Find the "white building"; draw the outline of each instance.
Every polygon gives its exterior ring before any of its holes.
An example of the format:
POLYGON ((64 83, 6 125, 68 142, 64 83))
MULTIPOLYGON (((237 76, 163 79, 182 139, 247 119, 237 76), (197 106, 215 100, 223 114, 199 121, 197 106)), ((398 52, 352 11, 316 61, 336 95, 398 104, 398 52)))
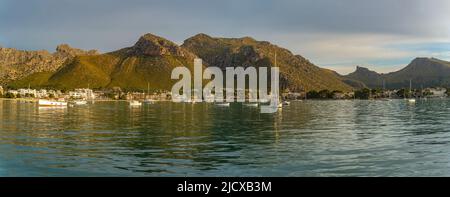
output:
POLYGON ((88 89, 76 89, 73 91, 69 91, 69 96, 70 98, 79 99, 84 99, 91 100, 95 99, 95 95, 93 91, 94 90, 88 89))
POLYGON ((17 90, 8 90, 7 92, 16 96, 19 94, 17 90))
POLYGON ((23 97, 28 96, 30 96, 31 94, 32 97, 36 96, 37 91, 34 89, 20 89, 17 91, 19 95, 23 97))
POLYGON ((42 89, 38 91, 37 91, 35 96, 38 98, 46 98, 50 95, 48 94, 46 89, 42 89))
POLYGON ((429 91, 431 93, 430 97, 444 97, 448 96, 446 94, 446 89, 444 88, 428 88, 427 91, 429 91))

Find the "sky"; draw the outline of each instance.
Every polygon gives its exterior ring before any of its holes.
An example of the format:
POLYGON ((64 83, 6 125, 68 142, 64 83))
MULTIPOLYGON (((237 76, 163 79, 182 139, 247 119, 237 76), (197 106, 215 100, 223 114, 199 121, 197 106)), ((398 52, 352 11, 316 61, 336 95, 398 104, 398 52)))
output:
POLYGON ((186 39, 198 33, 204 33, 216 37, 240 37, 249 36, 259 40, 266 40, 303 56, 319 66, 332 69, 344 74, 354 71, 357 65, 367 67, 372 70, 384 73, 397 70, 405 66, 416 57, 433 57, 450 61, 450 1, 443 0, 297 0, 183 0, 69 0, 0 0, 0 46, 29 50, 45 49, 53 52, 58 44, 67 43, 74 47, 85 49, 98 49, 104 53, 133 45, 142 34, 151 33, 161 36, 180 44, 186 39))

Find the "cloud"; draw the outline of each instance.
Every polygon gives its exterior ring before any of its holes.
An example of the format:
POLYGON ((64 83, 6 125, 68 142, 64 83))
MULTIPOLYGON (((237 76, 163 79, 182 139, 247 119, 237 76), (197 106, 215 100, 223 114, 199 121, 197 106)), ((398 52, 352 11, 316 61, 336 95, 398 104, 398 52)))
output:
POLYGON ((383 68, 407 63, 409 58, 419 55, 428 56, 439 53, 441 57, 446 57, 445 49, 430 51, 408 48, 408 44, 428 44, 449 42, 450 32, 450 0, 380 0, 376 1, 366 0, 305 0, 301 1, 281 0, 194 0, 190 1, 178 0, 159 1, 155 0, 97 0, 93 1, 83 0, 30 0, 26 1, 2 0, 0 4, 0 43, 5 46, 26 49, 44 49, 53 50, 58 43, 68 43, 76 47, 87 49, 96 48, 102 51, 109 51, 128 46, 134 43, 140 35, 149 32, 157 34, 179 43, 188 37, 201 32, 222 37, 234 37, 251 36, 257 39, 270 41, 312 60, 318 65, 330 67, 336 65, 351 67, 357 64, 383 68))
POLYGON ((342 74, 346 74, 353 71, 356 65, 369 67, 370 69, 382 72, 388 72, 393 71, 401 65, 405 66, 414 58, 420 56, 430 57, 431 56, 446 59, 446 51, 450 51, 450 45, 446 42, 446 38, 434 37, 425 37, 409 35, 367 33, 365 34, 327 33, 291 33, 280 35, 258 35, 263 39, 273 40, 279 45, 291 49, 294 53, 302 55, 309 59, 317 65, 335 70, 342 74))

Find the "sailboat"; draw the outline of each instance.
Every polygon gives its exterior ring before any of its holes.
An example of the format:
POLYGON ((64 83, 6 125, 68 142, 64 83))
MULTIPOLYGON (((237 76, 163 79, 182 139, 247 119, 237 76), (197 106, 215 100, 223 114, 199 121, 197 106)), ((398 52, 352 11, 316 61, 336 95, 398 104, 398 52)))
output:
MULTIPOLYGON (((276 108, 280 110, 285 106, 289 105, 290 103, 286 101, 284 103, 281 99, 280 96, 276 97, 275 95, 271 95, 271 100, 276 99, 275 105, 271 106, 274 108, 276 108)), ((275 51, 275 67, 277 67, 277 55, 275 51)))
POLYGON ((383 98, 380 100, 385 101, 391 101, 390 97, 390 93, 389 92, 388 98, 384 98, 385 94, 385 88, 386 90, 385 85, 385 81, 383 78, 383 98))
MULTIPOLYGON (((411 98, 408 99, 408 102, 411 103, 415 103, 416 101, 416 99, 411 97, 411 98)), ((412 83, 410 78, 410 84, 409 93, 412 97, 411 91, 412 89, 412 83)))
MULTIPOLYGON (((153 104, 154 102, 155 101, 149 98, 145 98, 145 100, 143 102, 146 104, 153 104)), ((147 95, 150 95, 150 87, 148 82, 147 85, 147 95)))

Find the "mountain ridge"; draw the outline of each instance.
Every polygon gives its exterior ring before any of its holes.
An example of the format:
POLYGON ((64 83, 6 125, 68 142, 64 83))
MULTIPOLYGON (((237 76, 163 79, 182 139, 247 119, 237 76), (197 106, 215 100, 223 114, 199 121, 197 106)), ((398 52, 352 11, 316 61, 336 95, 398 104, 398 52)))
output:
POLYGON ((12 81, 40 72, 53 72, 60 68, 65 62, 73 58, 78 55, 92 55, 99 54, 99 52, 95 50, 91 50, 87 51, 71 47, 67 44, 61 44, 56 47, 56 50, 53 54, 45 50, 31 51, 19 50, 11 48, 0 48, 0 85, 4 85, 12 81))
POLYGON ((217 66, 221 68, 239 66, 249 66, 260 67, 275 66, 275 54, 277 58, 276 66, 280 67, 280 86, 282 90, 300 91, 319 90, 325 89, 347 91, 351 90, 350 86, 342 82, 336 75, 332 74, 313 64, 305 58, 299 55, 295 55, 290 51, 266 41, 258 41, 251 37, 231 38, 220 38, 212 37, 208 35, 200 33, 185 40, 181 47, 186 48, 199 56, 209 66, 217 66))
POLYGON ((444 86, 450 86, 450 62, 435 58, 417 57, 411 61, 408 65, 397 71, 381 74, 363 67, 357 66, 355 71, 344 76, 351 79, 358 80, 362 82, 371 88, 378 88, 383 87, 383 80, 387 88, 400 88, 409 87, 409 80, 411 79, 413 88, 444 86))
POLYGON ((316 66, 300 55, 295 55, 288 50, 272 44, 266 41, 258 41, 250 37, 234 38, 216 38, 201 33, 189 38, 180 46, 164 38, 151 34, 142 35, 133 46, 102 54, 92 55, 79 55, 54 72, 41 72, 14 82, 11 87, 22 87, 29 83, 36 87, 47 87, 69 89, 85 87, 98 88, 110 88, 118 86, 126 89, 137 90, 146 89, 148 83, 152 89, 162 89, 169 90, 176 81, 170 79, 172 69, 179 66, 186 66, 192 70, 194 58, 198 57, 202 58, 205 66, 218 66, 222 68, 232 66, 275 66, 274 57, 277 53, 277 66, 280 66, 280 85, 282 89, 296 90, 319 90, 323 89, 348 91, 352 88, 341 81, 339 77, 334 74, 316 66))

